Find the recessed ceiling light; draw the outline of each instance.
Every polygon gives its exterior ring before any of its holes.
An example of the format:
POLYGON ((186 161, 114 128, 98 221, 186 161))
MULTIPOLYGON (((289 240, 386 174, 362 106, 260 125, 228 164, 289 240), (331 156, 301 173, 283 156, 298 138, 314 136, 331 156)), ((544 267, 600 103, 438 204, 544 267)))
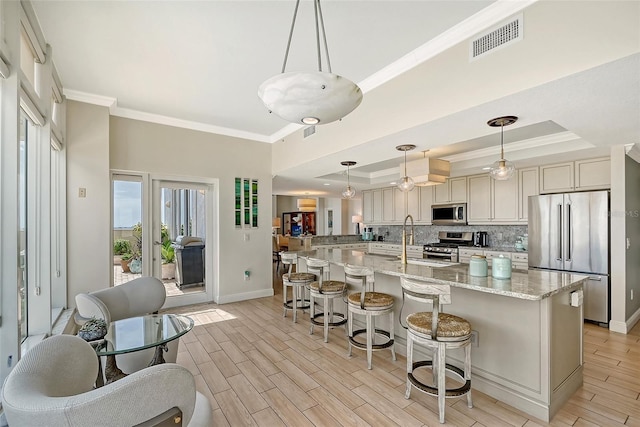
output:
POLYGON ((326 186, 330 186, 332 184, 328 183, 325 183, 322 185, 326 186))

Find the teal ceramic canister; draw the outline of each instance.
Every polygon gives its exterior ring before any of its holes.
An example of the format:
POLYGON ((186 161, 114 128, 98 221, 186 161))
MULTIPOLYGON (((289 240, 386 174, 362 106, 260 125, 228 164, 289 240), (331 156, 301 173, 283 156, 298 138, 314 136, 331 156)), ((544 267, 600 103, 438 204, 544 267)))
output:
POLYGON ((484 255, 473 255, 470 259, 469 268, 469 272, 470 276, 483 277, 487 277, 488 273, 488 266, 486 258, 484 255))
POLYGON ((511 259, 500 255, 500 256, 492 259, 492 276, 497 279, 507 279, 511 278, 512 268, 511 259))

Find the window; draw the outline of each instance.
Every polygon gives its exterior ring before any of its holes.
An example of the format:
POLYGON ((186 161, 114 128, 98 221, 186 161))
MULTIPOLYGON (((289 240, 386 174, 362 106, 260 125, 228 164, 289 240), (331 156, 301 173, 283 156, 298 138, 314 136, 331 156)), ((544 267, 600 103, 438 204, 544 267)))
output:
POLYGON ((18 218, 19 222, 18 233, 18 273, 17 282, 19 299, 18 304, 18 320, 21 343, 28 335, 28 297, 29 293, 28 272, 28 232, 27 228, 28 220, 28 214, 27 210, 28 202, 28 160, 29 138, 33 130, 33 125, 23 111, 21 111, 20 118, 19 159, 19 168, 18 191, 19 202, 18 207, 19 213, 18 218))

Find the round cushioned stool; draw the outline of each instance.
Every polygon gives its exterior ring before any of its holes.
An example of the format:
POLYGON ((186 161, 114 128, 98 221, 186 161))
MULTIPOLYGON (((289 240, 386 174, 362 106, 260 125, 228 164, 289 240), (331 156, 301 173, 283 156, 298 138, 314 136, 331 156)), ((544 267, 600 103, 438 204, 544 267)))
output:
POLYGON ((373 278, 374 270, 368 267, 356 266, 346 264, 344 267, 346 283, 360 287, 361 291, 348 294, 348 316, 349 356, 351 356, 352 346, 367 351, 367 361, 368 369, 372 369, 372 351, 390 348, 394 362, 396 358, 394 344, 394 322, 393 315, 394 297, 388 294, 375 292, 373 280, 367 281, 368 277, 373 278), (389 331, 375 328, 374 317, 389 315, 389 331), (353 319, 356 314, 366 316, 366 329, 353 331, 353 319), (366 333, 366 344, 355 339, 358 335, 366 333), (377 336, 383 336, 384 343, 377 343, 377 336))
POLYGON ((440 284, 417 281, 401 277, 401 283, 403 291, 403 308, 405 298, 425 303, 432 303, 432 312, 419 312, 408 315, 406 319, 407 327, 402 324, 402 308, 400 312, 400 324, 407 329, 407 381, 405 398, 409 399, 412 386, 426 393, 438 397, 439 417, 440 424, 445 422, 445 398, 467 396, 467 404, 469 408, 473 408, 471 394, 471 324, 466 320, 457 316, 440 312, 440 304, 451 304, 451 297, 449 285, 440 284), (464 371, 446 362, 446 350, 464 348, 465 354, 464 371), (413 349, 414 343, 420 344, 432 350, 432 361, 425 361, 413 362, 413 349), (426 384, 415 377, 412 372, 419 367, 432 367, 433 385, 426 384), (446 370, 463 381, 463 385, 454 389, 446 389, 446 370))
POLYGON ((313 282, 309 285, 310 295, 310 320, 311 324, 310 329, 310 334, 313 334, 314 325, 323 326, 324 330, 324 342, 328 342, 329 327, 332 327, 344 325, 347 321, 344 314, 335 312, 333 308, 333 302, 335 298, 343 297, 346 291, 346 285, 344 281, 324 280, 325 274, 329 279, 329 273, 330 265, 328 261, 309 258, 306 263, 308 272, 316 275, 318 280, 313 282), (315 314, 315 298, 322 298, 323 302, 323 312, 315 314), (324 318, 321 321, 316 319, 320 317, 324 318))
POLYGON ((293 310, 293 322, 297 322, 297 310, 300 309, 304 310, 310 308, 309 300, 304 298, 305 290, 316 278, 314 274, 303 272, 297 272, 298 257, 296 253, 286 252, 281 252, 281 260, 284 265, 288 265, 288 272, 282 275, 283 289, 283 306, 284 308, 283 317, 286 317, 287 310, 293 310), (292 300, 287 300, 287 288, 292 287, 292 300), (296 272, 292 272, 294 263, 296 266, 296 272))

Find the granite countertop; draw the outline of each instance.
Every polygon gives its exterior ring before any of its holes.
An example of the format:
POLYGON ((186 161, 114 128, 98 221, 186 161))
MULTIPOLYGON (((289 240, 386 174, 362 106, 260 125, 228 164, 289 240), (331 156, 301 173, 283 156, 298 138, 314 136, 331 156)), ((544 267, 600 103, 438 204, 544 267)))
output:
POLYGON ((452 286, 510 297, 528 300, 542 300, 562 291, 578 287, 588 276, 569 273, 556 272, 539 270, 513 270, 511 279, 495 279, 490 276, 482 277, 469 276, 469 264, 457 264, 427 260, 409 260, 408 264, 402 265, 397 258, 383 255, 370 255, 358 250, 326 249, 298 252, 299 256, 303 258, 320 258, 341 266, 348 264, 371 267, 376 272, 393 276, 404 276, 415 279, 445 284, 452 286))

